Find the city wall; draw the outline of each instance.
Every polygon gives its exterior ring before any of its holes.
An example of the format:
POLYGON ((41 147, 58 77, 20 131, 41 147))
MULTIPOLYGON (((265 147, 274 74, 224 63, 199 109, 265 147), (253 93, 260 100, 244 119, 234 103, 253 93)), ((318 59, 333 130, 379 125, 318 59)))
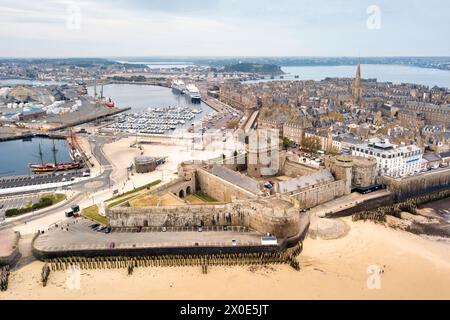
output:
POLYGON ((387 206, 391 205, 395 203, 395 194, 386 194, 384 196, 367 200, 364 201, 353 207, 337 212, 329 214, 325 214, 327 218, 336 218, 350 216, 356 213, 364 211, 372 210, 380 207, 387 206))
POLYGON ((210 173, 206 170, 202 169, 198 169, 196 173, 197 183, 197 190, 201 190, 213 198, 221 202, 230 202, 234 199, 253 199, 257 197, 252 193, 229 182, 222 179, 210 173))
POLYGON ((335 198, 343 196, 345 193, 345 183, 342 179, 337 181, 335 181, 316 185, 303 189, 299 192, 294 193, 291 195, 298 200, 301 209, 310 209, 317 206, 330 201, 334 200, 335 198))
POLYGON ((305 176, 310 175, 320 170, 318 169, 320 168, 316 168, 302 164, 293 162, 289 160, 286 160, 284 164, 283 171, 283 175, 291 177, 305 176))
POLYGON ((107 210, 108 220, 112 228, 129 227, 137 227, 141 226, 146 227, 196 227, 201 225, 206 226, 244 226, 265 234, 270 233, 275 235, 280 238, 291 237, 295 236, 301 228, 299 216, 299 210, 293 206, 288 208, 284 207, 270 206, 270 202, 260 201, 244 201, 246 200, 223 204, 174 206, 141 208, 133 208, 122 206, 112 208, 107 210))
POLYGON ((389 177, 383 177, 382 181, 389 191, 395 194, 397 201, 402 201, 412 197, 418 196, 450 188, 450 169, 446 170, 442 170, 429 172, 425 174, 400 179, 389 177))

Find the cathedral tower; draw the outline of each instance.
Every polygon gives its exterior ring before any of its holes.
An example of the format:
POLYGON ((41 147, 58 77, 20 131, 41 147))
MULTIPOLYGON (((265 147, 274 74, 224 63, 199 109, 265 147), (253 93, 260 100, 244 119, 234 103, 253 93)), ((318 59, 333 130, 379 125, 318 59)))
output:
POLYGON ((362 89, 361 70, 361 66, 362 65, 358 64, 356 74, 355 79, 352 85, 352 95, 355 102, 355 103, 360 104, 362 101, 362 89))

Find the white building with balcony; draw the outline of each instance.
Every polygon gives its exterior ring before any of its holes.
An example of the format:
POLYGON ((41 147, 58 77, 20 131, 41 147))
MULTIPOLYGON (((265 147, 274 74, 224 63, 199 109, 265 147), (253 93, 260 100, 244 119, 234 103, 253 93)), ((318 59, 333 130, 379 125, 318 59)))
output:
POLYGON ((377 169, 379 175, 385 175, 395 177, 403 177, 422 171, 422 161, 423 155, 421 149, 415 145, 395 145, 390 143, 389 140, 375 138, 371 140, 367 143, 355 145, 351 147, 352 155, 369 158, 375 158, 377 161, 377 169))

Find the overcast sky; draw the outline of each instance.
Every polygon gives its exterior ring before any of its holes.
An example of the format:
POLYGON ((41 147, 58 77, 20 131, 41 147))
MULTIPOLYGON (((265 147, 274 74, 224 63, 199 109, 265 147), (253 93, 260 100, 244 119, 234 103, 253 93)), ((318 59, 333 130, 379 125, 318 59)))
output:
POLYGON ((297 56, 416 56, 433 55, 450 56, 450 42, 448 36, 450 29, 450 19, 441 13, 450 12, 450 1, 446 0, 217 0, 86 0, 75 1, 55 0, 0 0, 0 56, 6 57, 119 56, 297 56), (373 5, 380 7, 380 16, 374 10, 366 11, 373 5))

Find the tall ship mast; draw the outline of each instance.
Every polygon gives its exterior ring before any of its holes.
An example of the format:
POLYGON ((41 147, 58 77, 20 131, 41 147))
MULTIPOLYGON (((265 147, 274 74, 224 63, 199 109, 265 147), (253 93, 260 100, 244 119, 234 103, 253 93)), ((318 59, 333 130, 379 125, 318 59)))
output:
POLYGON ((44 164, 43 157, 42 149, 41 147, 41 143, 39 143, 39 156, 41 161, 39 162, 43 165, 44 164))
POLYGON ((32 163, 27 166, 31 169, 33 173, 46 173, 60 171, 74 170, 82 168, 83 164, 82 160, 74 156, 73 146, 71 146, 71 155, 74 161, 65 163, 57 163, 57 153, 58 151, 55 144, 55 141, 53 140, 52 152, 53 154, 53 163, 44 163, 43 158, 43 154, 42 149, 39 143, 39 155, 42 163, 36 164, 32 164, 32 163))
POLYGON ((52 150, 54 162, 55 168, 58 165, 57 160, 57 154, 58 150, 56 149, 55 140, 52 140, 53 145, 52 150))

